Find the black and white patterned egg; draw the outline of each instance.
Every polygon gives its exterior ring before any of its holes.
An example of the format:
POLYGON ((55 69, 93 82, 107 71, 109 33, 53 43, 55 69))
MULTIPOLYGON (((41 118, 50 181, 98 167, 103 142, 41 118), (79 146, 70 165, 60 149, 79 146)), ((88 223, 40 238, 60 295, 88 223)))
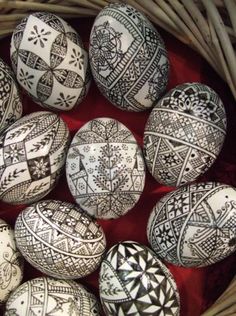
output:
POLYGON ((54 14, 43 12, 35 12, 22 20, 13 32, 11 43, 11 55, 12 65, 19 83, 32 97, 34 101, 47 108, 54 110, 62 110, 66 111, 70 110, 80 103, 87 93, 90 82, 90 76, 88 62, 88 55, 77 32, 62 19, 54 14))
POLYGON ((136 140, 130 130, 117 120, 110 118, 98 118, 90 121, 80 128, 74 137, 69 148, 67 157, 66 166, 67 182, 73 197, 80 206, 91 215, 97 218, 109 219, 110 218, 117 218, 127 213, 138 201, 143 191, 145 180, 145 166, 142 152, 136 140))
POLYGON ((23 204, 38 201, 52 190, 56 184, 59 178, 65 162, 67 150, 69 142, 69 131, 63 120, 57 115, 53 113, 44 111, 40 111, 29 114, 23 117, 5 130, 0 137, 0 199, 5 202, 13 204, 23 204))
POLYGON ((101 261, 106 245, 106 241, 104 233, 100 225, 87 214, 77 207, 72 204, 55 200, 43 200, 28 207, 21 212, 17 218, 15 226, 15 235, 17 246, 26 260, 38 270, 50 276, 65 279, 75 279, 83 277, 91 273, 97 269, 101 261))
POLYGON ((0 305, 6 301, 11 292, 15 290, 19 285, 22 281, 23 275, 24 260, 18 249, 17 250, 14 234, 14 230, 4 221, 0 218, 0 305))
POLYGON ((100 306, 95 296, 89 292, 81 285, 72 280, 67 280, 55 279, 48 277, 38 277, 24 283, 13 292, 7 302, 5 316, 25 316, 36 315, 45 316, 49 315, 64 316, 72 316, 76 315, 83 316, 99 316, 100 306))
POLYGON ((216 159, 222 147, 226 133, 226 115, 223 103, 215 91, 206 85, 199 83, 186 83, 176 87, 168 92, 157 104, 153 109, 147 122, 144 133, 144 155, 149 171, 158 182, 170 186, 178 186, 189 183, 193 181, 209 169, 216 159))
POLYGON ((236 250, 236 189, 228 185, 210 182, 188 185, 184 186, 164 196, 155 206, 150 216, 147 229, 148 238, 152 248, 158 257, 178 266, 191 267, 198 267, 207 266, 219 261, 231 254, 236 250))
POLYGON ((111 103, 124 110, 133 111, 142 111, 152 107, 163 92, 167 86, 169 70, 169 64, 164 44, 158 32, 145 16, 129 5, 125 4, 110 4, 103 9, 96 18, 91 33, 90 38, 89 57, 93 76, 101 92, 109 99, 111 103))
POLYGON ((114 245, 107 253, 101 265, 99 281, 99 289, 101 301, 106 315, 111 316, 115 315, 119 316, 130 315, 134 316, 147 315, 152 315, 175 316, 179 315, 180 310, 179 293, 174 279, 171 273, 166 267, 149 248, 136 242, 126 241, 114 245))
POLYGON ((8 126, 14 122, 21 117, 22 113, 22 105, 17 85, 14 75, 12 71, 8 65, 0 58, 0 133, 8 126))

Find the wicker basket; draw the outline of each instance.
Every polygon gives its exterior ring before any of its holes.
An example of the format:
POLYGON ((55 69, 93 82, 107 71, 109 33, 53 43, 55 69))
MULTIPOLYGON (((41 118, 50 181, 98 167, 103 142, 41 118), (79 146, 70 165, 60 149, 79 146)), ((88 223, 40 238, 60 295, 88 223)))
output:
MULTIPOLYGON (((187 44, 200 53, 215 70, 228 84, 236 100, 236 59, 234 47, 236 40, 236 0, 135 0, 128 0, 119 2, 125 2, 135 7, 147 15, 153 22, 172 34, 181 41, 187 44)), ((30 10, 35 11, 46 11, 55 13, 67 18, 71 17, 86 16, 93 16, 97 14, 101 8, 114 0, 40 0, 42 1, 34 0, 0 0, 0 37, 10 34, 13 30, 15 26, 30 10)))
MULTIPOLYGON (((127 0, 122 2, 130 4, 147 15, 152 21, 198 52, 228 84, 236 100, 236 57, 234 47, 236 40, 236 0, 127 0)), ((111 2, 118 2, 120 1, 106 0, 31 0, 0 0, 0 38, 10 34, 21 19, 27 15, 29 11, 46 11, 55 13, 65 18, 87 16, 94 16, 106 5, 111 2)), ((228 288, 209 310, 205 312, 202 316, 217 316, 236 315, 236 277, 228 288)))

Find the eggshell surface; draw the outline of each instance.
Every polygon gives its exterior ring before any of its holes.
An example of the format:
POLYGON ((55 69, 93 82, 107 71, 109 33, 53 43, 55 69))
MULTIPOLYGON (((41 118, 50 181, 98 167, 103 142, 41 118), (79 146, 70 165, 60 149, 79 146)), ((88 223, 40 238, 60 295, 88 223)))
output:
POLYGON ((23 258, 22 256, 16 247, 14 232, 12 228, 4 221, 0 218, 0 304, 4 303, 7 299, 9 295, 14 289, 18 287, 22 280, 23 276, 23 258))
POLYGON ((39 277, 24 283, 14 291, 7 302, 5 316, 13 315, 22 316, 38 315, 43 316, 51 315, 64 316, 72 316, 76 315, 83 316, 99 316, 99 305, 94 295, 90 293, 81 285, 71 280, 58 280, 48 277, 39 277))
POLYGON ((8 65, 0 58, 0 132, 8 126, 15 122, 15 121, 21 117, 22 113, 22 105, 17 85, 14 75, 12 71, 8 65))
POLYGON ((0 199, 5 202, 13 204, 21 204, 30 203, 39 200, 53 189, 58 180, 63 166, 64 166, 69 139, 69 131, 63 120, 57 115, 50 112, 42 111, 32 113, 20 119, 12 125, 1 134, 0 139, 0 199))
POLYGON ((105 236, 101 227, 85 213, 77 207, 70 203, 52 200, 45 200, 31 205, 18 215, 15 226, 15 233, 17 245, 26 260, 39 270, 44 273, 51 276, 64 279, 76 279, 88 275, 98 268, 105 250, 106 244, 105 236))
POLYGON ((161 94, 165 90, 168 80, 169 68, 169 64, 164 44, 158 32, 147 18, 130 5, 124 4, 110 4, 100 11, 96 18, 91 32, 90 39, 89 55, 92 73, 96 83, 101 92, 115 105, 123 110, 134 111, 142 111, 152 107, 161 94))
POLYGON ((235 231, 236 219, 236 189, 228 185, 210 182, 199 183, 181 187, 181 188, 165 195, 155 206, 150 216, 147 230, 148 238, 152 248, 159 257, 173 264, 188 267, 198 267, 207 266, 219 261, 231 254, 236 250, 236 235, 235 231))
POLYGON ((150 249, 136 242, 126 241, 114 245, 107 253, 102 263, 100 272, 99 285, 100 296, 106 315, 115 315, 119 316, 128 315, 136 316, 145 315, 161 315, 165 316, 169 315, 173 316, 179 315, 179 294, 174 279, 169 271, 150 249))
POLYGON ((155 179, 160 183, 169 186, 180 186, 192 182, 202 174, 207 171, 217 158, 223 144, 226 133, 226 116, 223 104, 218 95, 209 87, 200 83, 185 83, 174 88, 167 93, 157 104, 153 109, 146 124, 144 134, 144 156, 148 169, 155 179))
POLYGON ((145 177, 145 171, 144 162, 141 150, 129 129, 117 120, 110 118, 97 118, 88 122, 77 132, 72 141, 68 153, 66 167, 67 181, 72 194, 78 204, 91 215, 100 218, 117 218, 125 214, 136 204, 139 199, 144 187, 145 177))
POLYGON ((12 65, 19 83, 33 98, 35 102, 40 104, 45 107, 56 110, 70 110, 84 98, 87 93, 90 81, 90 77, 88 65, 88 55, 84 48, 81 40, 77 32, 62 19, 54 14, 43 12, 36 12, 23 19, 13 32, 11 44, 11 55, 12 65))

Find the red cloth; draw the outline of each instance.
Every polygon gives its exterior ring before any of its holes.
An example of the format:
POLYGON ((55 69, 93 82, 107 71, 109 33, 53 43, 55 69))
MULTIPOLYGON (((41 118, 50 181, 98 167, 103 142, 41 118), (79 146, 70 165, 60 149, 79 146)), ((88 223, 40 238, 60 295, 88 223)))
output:
MULTIPOLYGON (((217 91, 225 104, 228 120, 228 132, 224 146, 217 160, 208 172, 197 181, 217 181, 236 186, 236 148, 235 144, 236 134, 236 104, 227 86, 198 54, 162 30, 158 29, 165 41, 169 56, 171 68, 168 90, 181 83, 197 81, 207 84, 217 91)), ((181 316, 199 316, 225 289, 235 273, 236 256, 232 255, 221 262, 206 268, 194 269, 180 268, 167 264, 173 274, 179 289, 181 301, 181 316)), ((115 220, 99 220, 106 234, 108 248, 119 241, 128 240, 134 240, 143 244, 148 245, 146 234, 146 226, 149 215, 153 207, 163 195, 173 189, 159 184, 153 179, 151 175, 147 172, 145 189, 137 205, 124 216, 115 220)), ((68 125, 72 137, 79 128, 89 120, 98 117, 112 117, 126 125, 134 134, 141 146, 145 123, 151 111, 137 113, 125 112, 120 110, 114 106, 101 95, 94 83, 92 83, 89 93, 83 102, 73 111, 59 113, 68 125)), ((46 198, 61 199, 70 202, 74 202, 67 185, 64 174, 56 187, 46 198)), ((0 202, 0 217, 13 226, 17 215, 25 206, 13 206, 0 202)), ((93 19, 79 19, 70 23, 74 26, 81 36, 86 46, 88 46, 88 41, 93 19)), ((98 270, 88 277, 78 280, 98 296, 98 270)), ((24 114, 43 109, 24 95, 23 102, 24 114)), ((0 55, 10 66, 9 51, 10 37, 2 41, 0 55)), ((41 274, 26 263, 24 281, 41 274)))

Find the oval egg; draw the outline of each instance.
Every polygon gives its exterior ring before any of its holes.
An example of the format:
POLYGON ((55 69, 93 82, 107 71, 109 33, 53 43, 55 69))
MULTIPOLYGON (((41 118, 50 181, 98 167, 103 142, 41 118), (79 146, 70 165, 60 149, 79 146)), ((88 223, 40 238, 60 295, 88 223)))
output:
POLYGON ((22 280, 23 276, 23 258, 22 256, 16 247, 16 244, 13 229, 4 221, 0 218, 0 304, 4 303, 8 298, 8 297, 13 290, 18 287, 22 280))
POLYGON ((13 123, 22 116, 22 105, 17 85, 14 75, 11 70, 9 66, 0 58, 0 132, 2 132, 5 128, 13 123))
POLYGON ((105 219, 112 218, 117 218, 128 212, 138 201, 143 191, 145 180, 145 171, 144 162, 141 150, 129 129, 115 119, 109 118, 97 118, 88 122, 77 132, 72 141, 68 153, 66 167, 67 181, 71 192, 77 203, 92 216, 105 219))
POLYGON ((59 278, 66 279, 74 279, 86 276, 98 268, 105 250, 106 244, 105 236, 101 227, 84 212, 77 207, 70 203, 53 200, 45 200, 31 205, 18 215, 15 226, 15 234, 17 246, 27 261, 32 264, 35 268, 48 275, 59 278))
POLYGON ((193 181, 209 169, 216 159, 222 147, 226 133, 226 113, 222 102, 217 94, 209 87, 200 83, 186 83, 176 87, 168 92, 157 104, 153 109, 146 124, 144 134, 144 155, 149 171, 158 182, 168 186, 178 186, 189 183, 193 181))
POLYGON ((148 238, 152 248, 159 257, 173 264, 186 267, 197 267, 208 266, 225 258, 236 250, 236 235, 235 231, 236 219, 236 189, 228 185, 209 182, 204 183, 199 183, 181 187, 181 188, 167 194, 157 203, 152 212, 149 219, 147 231, 148 238))
POLYGON ((145 16, 128 4, 116 4, 107 5, 98 15, 95 20, 90 36, 89 57, 93 76, 98 87, 103 94, 109 99, 111 103, 124 110, 133 111, 142 111, 152 107, 163 92, 167 86, 169 70, 169 64, 165 47, 162 39, 157 31, 145 16))
POLYGON ((93 294, 89 292, 81 285, 71 280, 65 280, 55 279, 48 277, 38 277, 24 283, 13 292, 7 302, 5 315, 26 316, 33 315, 48 316, 46 315, 69 316, 79 315, 82 316, 99 316, 100 307, 96 298, 93 294))
POLYGON ((34 101, 47 108, 54 110, 62 110, 67 111, 72 109, 86 96, 90 82, 90 76, 88 62, 88 55, 77 32, 71 27, 61 18, 53 14, 45 12, 35 12, 22 20, 17 26, 13 33, 11 43, 11 55, 12 65, 19 83, 29 94, 33 97, 34 101))
POLYGON ((116 315, 120 316, 127 315, 168 315, 175 316, 179 315, 180 310, 179 295, 176 284, 170 272, 161 261, 157 259, 156 255, 148 248, 136 242, 126 241, 114 245, 107 253, 101 265, 99 280, 99 287, 100 297, 106 316, 116 315))
POLYGON ((63 120, 56 114, 49 112, 42 111, 40 112, 35 112, 21 118, 2 133, 0 140, 0 199, 5 202, 13 204, 22 204, 35 202, 47 194, 53 189, 57 182, 65 162, 69 139, 69 131, 63 120))

